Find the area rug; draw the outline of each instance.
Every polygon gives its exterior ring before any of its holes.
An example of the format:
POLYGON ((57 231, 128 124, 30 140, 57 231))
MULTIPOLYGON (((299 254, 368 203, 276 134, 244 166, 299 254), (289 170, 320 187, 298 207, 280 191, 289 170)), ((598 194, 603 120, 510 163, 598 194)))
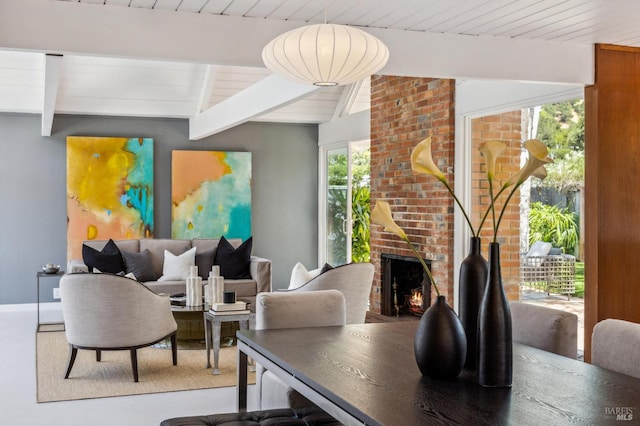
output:
MULTIPOLYGON (((103 351, 101 362, 96 362, 95 351, 79 350, 69 379, 63 379, 68 357, 68 345, 64 332, 36 332, 36 356, 37 402, 63 401, 188 390, 235 386, 237 381, 236 372, 237 350, 235 346, 221 348, 219 365, 222 374, 213 376, 206 366, 206 350, 178 350, 178 366, 172 366, 171 349, 150 347, 138 350, 139 383, 133 381, 129 351, 103 351)), ((255 383, 255 373, 249 373, 249 383, 255 383)), ((213 350, 210 360, 213 364, 213 350)))

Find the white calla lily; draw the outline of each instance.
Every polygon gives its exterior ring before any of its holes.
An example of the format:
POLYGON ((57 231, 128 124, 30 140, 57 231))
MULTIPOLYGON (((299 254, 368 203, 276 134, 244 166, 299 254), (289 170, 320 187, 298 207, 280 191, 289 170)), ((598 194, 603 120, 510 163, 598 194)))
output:
POLYGON ((413 150, 411 154, 411 165, 413 170, 419 173, 427 174, 431 175, 444 182, 446 181, 445 175, 442 173, 433 160, 431 150, 431 137, 429 136, 418 144, 413 150))

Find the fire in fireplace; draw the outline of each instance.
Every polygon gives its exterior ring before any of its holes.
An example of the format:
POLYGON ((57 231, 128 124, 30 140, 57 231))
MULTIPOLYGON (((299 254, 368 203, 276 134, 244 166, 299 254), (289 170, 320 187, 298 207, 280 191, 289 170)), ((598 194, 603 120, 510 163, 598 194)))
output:
MULTIPOLYGON (((421 316, 430 303, 430 280, 424 271, 418 258, 385 253, 381 254, 382 294, 381 315, 414 315, 421 316)), ((427 266, 431 269, 431 260, 425 259, 427 266)))
POLYGON ((424 311, 422 307, 423 302, 424 298, 421 288, 415 288, 411 290, 411 295, 405 297, 406 304, 411 314, 421 316, 424 311))

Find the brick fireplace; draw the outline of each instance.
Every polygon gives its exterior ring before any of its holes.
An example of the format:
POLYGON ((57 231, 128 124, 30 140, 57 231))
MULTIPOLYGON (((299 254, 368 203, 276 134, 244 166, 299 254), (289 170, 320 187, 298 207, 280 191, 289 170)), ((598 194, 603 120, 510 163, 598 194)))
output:
MULTIPOLYGON (((433 158, 450 183, 454 182, 454 118, 455 80, 385 76, 373 76, 371 82, 371 205, 380 200, 389 202, 396 221, 405 231, 420 253, 432 262, 431 270, 441 292, 453 306, 453 270, 460 265, 453 265, 453 229, 454 207, 452 198, 442 184, 430 176, 416 174, 411 170, 410 155, 414 146, 431 134, 433 158)), ((506 157, 499 162, 499 179, 519 170, 520 142, 520 111, 473 120, 473 150, 486 140, 497 139, 505 141, 509 146, 506 157)), ((371 261, 376 267, 371 298, 370 311, 388 315, 388 292, 383 291, 382 253, 403 257, 415 257, 407 244, 394 235, 383 231, 381 226, 373 225, 371 229, 371 261)), ((503 279, 510 299, 518 299, 519 212, 519 197, 513 197, 500 233, 503 279)), ((473 190, 472 197, 474 209, 483 209, 488 200, 480 158, 473 155, 473 190)), ((488 245, 487 226, 483 235, 483 250, 485 257, 488 245)), ((431 291, 430 296, 433 301, 436 292, 431 291)))
MULTIPOLYGON (((416 256, 410 257, 387 253, 381 253, 381 314, 391 316, 410 315, 421 316, 430 304, 431 296, 431 282, 425 273, 421 264, 416 256)), ((430 260, 422 259, 428 267, 432 266, 430 260)))

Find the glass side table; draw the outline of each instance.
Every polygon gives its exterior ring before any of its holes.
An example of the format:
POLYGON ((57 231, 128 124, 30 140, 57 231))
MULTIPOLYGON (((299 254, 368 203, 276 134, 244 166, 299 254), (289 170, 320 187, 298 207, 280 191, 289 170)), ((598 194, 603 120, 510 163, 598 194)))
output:
MULTIPOLYGON (((37 272, 36 276, 37 278, 37 332, 41 331, 40 329, 41 325, 54 325, 65 324, 58 322, 52 322, 44 323, 40 321, 40 286, 41 286, 40 282, 41 278, 61 277, 65 272, 61 270, 55 273, 46 273, 42 271, 37 272)), ((43 332, 52 331, 61 331, 57 329, 55 330, 42 330, 43 332)))

